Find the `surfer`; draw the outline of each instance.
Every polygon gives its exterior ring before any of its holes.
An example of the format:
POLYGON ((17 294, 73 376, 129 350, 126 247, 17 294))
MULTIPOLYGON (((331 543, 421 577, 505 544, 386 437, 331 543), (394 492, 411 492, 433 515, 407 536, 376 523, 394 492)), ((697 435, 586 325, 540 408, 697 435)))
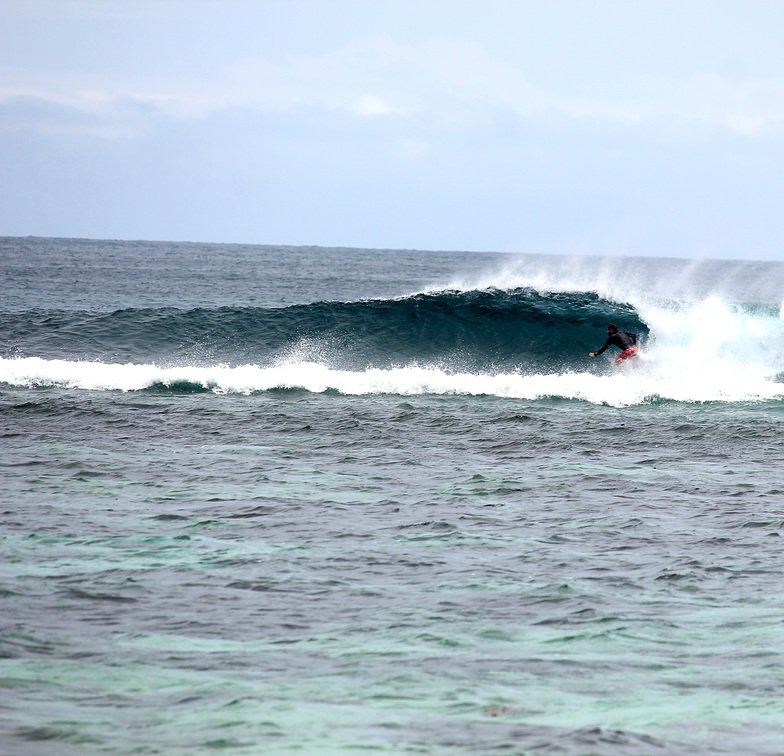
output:
POLYGON ((625 360, 638 357, 639 350, 636 344, 637 340, 637 335, 633 333, 625 331, 619 331, 616 325, 611 323, 607 326, 608 337, 605 343, 598 351, 588 353, 591 358, 601 355, 609 346, 615 346, 621 349, 621 353, 615 358, 614 366, 617 370, 625 360))

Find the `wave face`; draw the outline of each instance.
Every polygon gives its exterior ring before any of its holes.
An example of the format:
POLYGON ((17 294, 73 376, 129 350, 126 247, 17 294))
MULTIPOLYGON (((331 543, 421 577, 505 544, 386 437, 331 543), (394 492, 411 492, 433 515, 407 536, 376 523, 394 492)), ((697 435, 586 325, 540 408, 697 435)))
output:
POLYGON ((592 293, 540 293, 530 288, 510 290, 442 291, 392 299, 349 302, 324 302, 280 308, 152 309, 126 309, 107 314, 80 312, 37 311, 5 315, 11 336, 0 344, 3 353, 66 360, 192 365, 266 363, 293 357, 318 361, 340 369, 388 368, 416 363, 473 371, 523 370, 527 372, 560 372, 585 368, 585 352, 600 345, 607 321, 615 320, 644 337, 648 330, 631 306, 613 304, 592 293))

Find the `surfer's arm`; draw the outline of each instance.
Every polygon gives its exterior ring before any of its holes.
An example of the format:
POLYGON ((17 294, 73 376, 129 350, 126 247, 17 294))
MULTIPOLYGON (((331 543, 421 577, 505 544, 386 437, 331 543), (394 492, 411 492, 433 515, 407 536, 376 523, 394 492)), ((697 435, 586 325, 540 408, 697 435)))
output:
POLYGON ((600 349, 595 352, 588 353, 590 357, 595 357, 601 355, 611 344, 611 339, 608 339, 604 345, 600 349))

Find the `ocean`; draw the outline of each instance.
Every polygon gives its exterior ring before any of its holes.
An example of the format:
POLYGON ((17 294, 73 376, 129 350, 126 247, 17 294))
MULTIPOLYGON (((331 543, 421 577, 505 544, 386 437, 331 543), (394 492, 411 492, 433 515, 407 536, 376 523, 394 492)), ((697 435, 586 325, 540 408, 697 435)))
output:
POLYGON ((244 754, 745 754, 784 754, 784 263, 608 258, 6 237, 0 240, 0 752, 11 755, 240 753, 244 754), (589 358, 604 343, 608 321, 637 334, 642 354, 634 366, 615 372, 612 351, 589 358))

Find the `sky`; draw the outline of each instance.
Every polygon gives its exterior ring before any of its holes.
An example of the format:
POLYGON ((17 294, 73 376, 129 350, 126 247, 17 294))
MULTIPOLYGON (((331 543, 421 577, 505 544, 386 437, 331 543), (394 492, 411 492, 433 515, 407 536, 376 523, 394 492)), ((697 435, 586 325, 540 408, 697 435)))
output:
POLYGON ((0 0, 0 235, 77 237, 444 250, 784 260, 784 3, 776 0, 86 0, 0 0))

